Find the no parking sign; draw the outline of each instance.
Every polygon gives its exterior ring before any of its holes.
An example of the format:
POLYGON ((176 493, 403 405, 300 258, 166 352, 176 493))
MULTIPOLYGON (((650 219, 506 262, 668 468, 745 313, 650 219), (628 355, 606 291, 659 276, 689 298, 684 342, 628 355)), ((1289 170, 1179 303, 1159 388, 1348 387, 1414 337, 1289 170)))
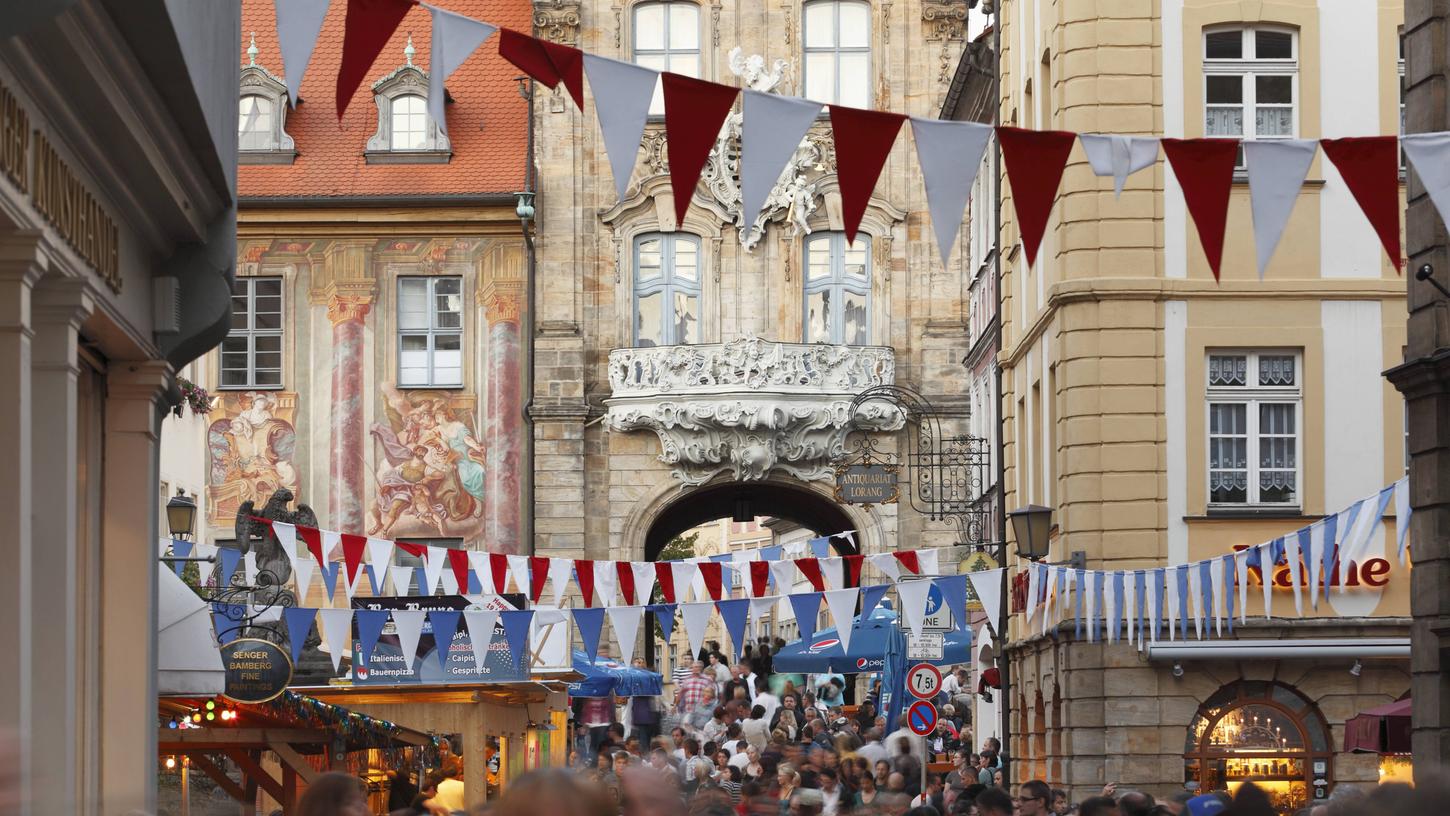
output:
POLYGON ((924 700, 918 700, 910 705, 907 710, 907 726, 915 734, 921 736, 927 736, 933 731, 937 724, 938 714, 936 707, 931 702, 924 700))

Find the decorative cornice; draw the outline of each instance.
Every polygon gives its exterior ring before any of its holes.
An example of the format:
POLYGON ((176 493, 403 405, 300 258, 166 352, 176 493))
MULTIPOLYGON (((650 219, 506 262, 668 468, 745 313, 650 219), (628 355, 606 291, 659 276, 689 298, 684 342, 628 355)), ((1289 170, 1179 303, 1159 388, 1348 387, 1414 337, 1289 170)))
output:
POLYGON ((486 321, 491 325, 502 322, 518 322, 522 309, 525 286, 523 280, 492 280, 483 287, 481 294, 485 308, 486 321))
POLYGON ((535 0, 533 21, 536 35, 551 42, 577 47, 578 41, 578 31, 581 20, 580 11, 580 3, 575 0, 535 0))
POLYGON ((362 322, 370 311, 371 296, 347 295, 335 295, 328 299, 327 310, 327 316, 334 327, 349 321, 362 322))

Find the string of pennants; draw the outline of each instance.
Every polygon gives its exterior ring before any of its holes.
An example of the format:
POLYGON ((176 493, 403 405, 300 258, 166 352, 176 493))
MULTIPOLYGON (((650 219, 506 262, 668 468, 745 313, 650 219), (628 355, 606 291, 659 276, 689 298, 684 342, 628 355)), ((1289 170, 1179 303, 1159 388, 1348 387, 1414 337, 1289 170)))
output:
MULTIPOLYGON (((793 152, 825 107, 832 131, 846 237, 853 242, 870 197, 903 125, 910 122, 941 260, 949 259, 982 156, 995 132, 1009 181, 1027 263, 1034 264, 1073 144, 1080 141, 1094 175, 1111 178, 1119 196, 1129 175, 1157 164, 1160 147, 1179 184, 1215 280, 1220 276, 1230 194, 1242 145, 1249 185, 1258 270, 1260 279, 1279 242, 1317 151, 1321 148, 1338 171, 1397 269, 1402 265, 1399 192, 1401 148, 1419 174, 1439 212, 1450 224, 1450 132, 1311 140, 1297 139, 1172 138, 1045 131, 912 117, 893 112, 861 109, 742 89, 599 56, 411 0, 347 0, 343 53, 336 84, 336 107, 339 120, 382 49, 415 4, 431 14, 428 112, 439 128, 446 131, 444 80, 497 32, 499 54, 551 90, 562 86, 581 111, 585 109, 584 85, 587 78, 619 198, 625 198, 657 84, 662 91, 670 173, 677 221, 683 221, 709 152, 738 97, 743 97, 740 169, 743 223, 752 224, 793 152)), ((331 0, 275 0, 276 16, 288 91, 293 104, 331 0)))

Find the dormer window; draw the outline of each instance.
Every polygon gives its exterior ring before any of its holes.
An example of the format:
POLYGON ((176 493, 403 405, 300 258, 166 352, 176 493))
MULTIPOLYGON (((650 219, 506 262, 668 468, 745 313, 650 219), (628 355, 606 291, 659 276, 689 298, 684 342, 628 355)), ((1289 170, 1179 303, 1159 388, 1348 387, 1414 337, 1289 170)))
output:
POLYGON ((238 152, 240 164, 291 164, 296 155, 295 144, 284 128, 287 105, 287 90, 283 81, 255 61, 258 53, 254 33, 247 51, 250 63, 241 69, 239 111, 238 152))
POLYGON ((368 163, 447 163, 451 156, 451 147, 447 135, 438 128, 428 113, 428 75, 412 64, 413 48, 410 37, 405 52, 405 64, 375 83, 373 89, 378 111, 378 130, 367 142, 365 155, 368 163))

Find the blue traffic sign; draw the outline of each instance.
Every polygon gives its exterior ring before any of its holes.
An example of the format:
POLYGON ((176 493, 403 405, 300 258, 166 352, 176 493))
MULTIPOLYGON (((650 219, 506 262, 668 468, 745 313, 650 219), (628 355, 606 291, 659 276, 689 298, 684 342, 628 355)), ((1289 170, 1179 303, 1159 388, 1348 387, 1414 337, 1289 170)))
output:
POLYGON ((907 720, 908 728, 915 734, 922 736, 927 736, 934 730, 938 719, 938 713, 936 708, 931 702, 924 700, 918 700, 910 705, 907 710, 907 720))

